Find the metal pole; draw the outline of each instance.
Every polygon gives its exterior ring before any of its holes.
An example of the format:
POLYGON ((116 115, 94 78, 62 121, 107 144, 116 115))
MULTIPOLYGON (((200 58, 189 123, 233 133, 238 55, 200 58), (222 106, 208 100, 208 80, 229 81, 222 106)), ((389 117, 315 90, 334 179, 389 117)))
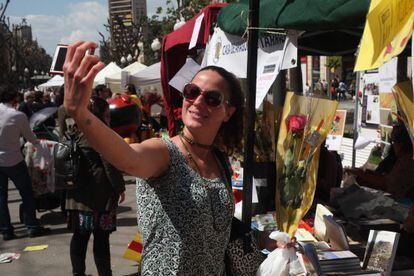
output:
POLYGON ((356 74, 355 94, 355 106, 354 115, 353 134, 353 139, 352 158, 352 168, 355 168, 356 154, 356 152, 355 145, 358 134, 358 118, 359 102, 359 98, 358 94, 360 83, 361 74, 358 70, 356 74))
POLYGON ((256 113, 255 108, 256 88, 257 66, 258 31, 257 30, 259 19, 259 0, 249 0, 249 27, 253 27, 248 29, 248 51, 247 74, 248 85, 246 101, 246 122, 244 136, 244 154, 243 199, 242 220, 245 225, 250 228, 251 223, 252 203, 253 164, 254 159, 253 157, 254 137, 255 117, 256 113))

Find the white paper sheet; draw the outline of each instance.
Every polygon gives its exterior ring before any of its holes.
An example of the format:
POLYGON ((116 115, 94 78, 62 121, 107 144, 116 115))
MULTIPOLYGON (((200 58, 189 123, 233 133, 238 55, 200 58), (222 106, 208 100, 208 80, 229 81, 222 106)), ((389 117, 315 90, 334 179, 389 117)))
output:
POLYGON ((182 92, 183 89, 185 84, 190 82, 195 75, 200 69, 200 65, 196 63, 193 59, 189 58, 187 58, 186 62, 182 68, 178 71, 174 77, 170 80, 169 85, 170 85, 179 91, 182 92))
POLYGON ((204 18, 204 13, 202 13, 196 20, 193 31, 189 46, 189 50, 195 47, 197 43, 198 38, 201 26, 203 18, 204 18))
POLYGON ((387 62, 379 68, 379 92, 382 93, 387 93, 392 92, 392 87, 396 84, 397 80, 397 59, 395 56, 394 58, 387 62))

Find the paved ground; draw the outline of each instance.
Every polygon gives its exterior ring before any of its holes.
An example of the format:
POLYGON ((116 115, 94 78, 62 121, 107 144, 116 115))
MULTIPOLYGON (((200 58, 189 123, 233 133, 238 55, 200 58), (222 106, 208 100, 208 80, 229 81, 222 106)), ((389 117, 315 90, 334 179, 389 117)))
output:
MULTIPOLYGON (((18 208, 21 201, 18 192, 12 183, 9 187, 9 206, 13 224, 16 229, 16 234, 22 237, 18 239, 9 241, 3 241, 0 234, 0 253, 10 252, 21 253, 21 258, 10 263, 4 264, 0 264, 0 275, 20 275, 42 275, 46 276, 67 275, 71 275, 71 268, 69 252, 69 245, 71 234, 66 228, 66 224, 58 209, 42 213, 38 213, 38 217, 46 227, 50 227, 52 231, 48 236, 33 238, 28 237, 24 225, 20 224, 18 217, 18 208), (43 251, 23 252, 24 247, 32 245, 41 245, 46 243, 49 247, 43 251)), ((126 194, 126 200, 119 208, 117 231, 112 234, 110 239, 111 251, 112 270, 114 275, 136 275, 137 268, 134 262, 123 258, 122 257, 127 245, 131 240, 136 231, 136 212, 135 189, 135 183, 133 178, 127 177, 126 194)), ((93 275, 98 275, 93 259, 92 246, 92 237, 88 249, 86 264, 87 268, 85 273, 93 275)))

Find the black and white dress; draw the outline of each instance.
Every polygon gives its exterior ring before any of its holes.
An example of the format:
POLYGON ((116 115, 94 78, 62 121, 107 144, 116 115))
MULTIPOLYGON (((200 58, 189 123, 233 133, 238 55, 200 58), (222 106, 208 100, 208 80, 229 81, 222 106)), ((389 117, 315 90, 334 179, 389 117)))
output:
POLYGON ((189 166, 184 156, 175 144, 168 138, 163 140, 167 145, 170 157, 170 165, 166 172, 160 177, 148 179, 137 179, 138 226, 142 234, 144 250, 142 256, 142 275, 224 275, 224 264, 225 250, 230 237, 231 223, 234 211, 234 203, 232 194, 224 178, 208 179, 202 177, 189 166))

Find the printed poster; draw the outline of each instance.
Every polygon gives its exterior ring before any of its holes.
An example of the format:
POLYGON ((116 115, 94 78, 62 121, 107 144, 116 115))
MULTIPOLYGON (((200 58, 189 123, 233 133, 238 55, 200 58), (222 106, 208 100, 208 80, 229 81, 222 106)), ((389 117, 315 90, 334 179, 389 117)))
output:
POLYGON ((332 128, 329 134, 327 135, 326 142, 327 149, 330 151, 340 151, 344 133, 347 111, 345 110, 336 110, 332 124, 332 128))
POLYGON ((397 108, 395 98, 392 92, 393 88, 397 81, 397 58, 394 58, 382 65, 379 69, 379 85, 380 107, 380 124, 379 128, 381 140, 382 143, 388 144, 390 141, 390 136, 392 129, 393 124, 397 119, 395 115, 397 112, 397 108))
POLYGON ((366 123, 375 124, 379 124, 380 122, 379 102, 379 96, 377 95, 368 95, 367 98, 367 106, 366 119, 366 123))

